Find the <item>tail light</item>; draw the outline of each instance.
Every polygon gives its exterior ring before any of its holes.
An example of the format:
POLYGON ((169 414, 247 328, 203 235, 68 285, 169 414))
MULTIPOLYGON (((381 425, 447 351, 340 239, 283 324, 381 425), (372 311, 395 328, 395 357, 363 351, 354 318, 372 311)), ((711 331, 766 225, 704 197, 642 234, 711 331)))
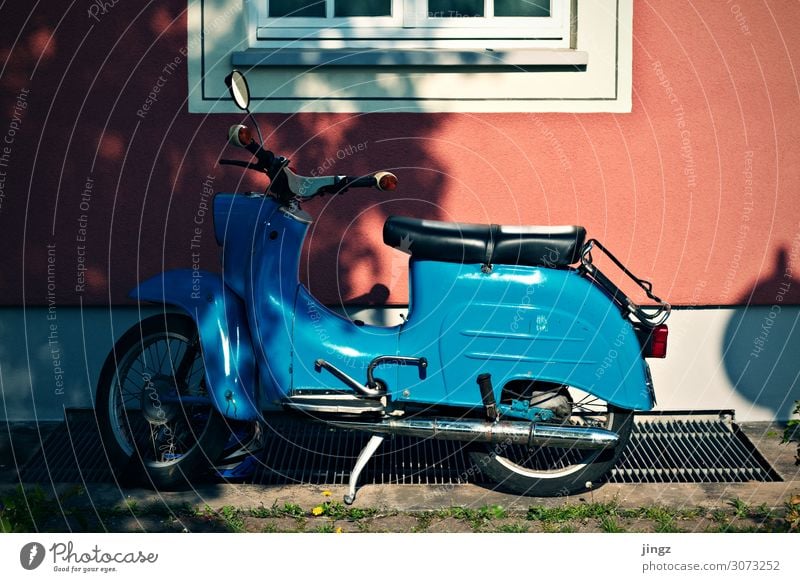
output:
POLYGON ((667 352, 668 326, 663 324, 651 329, 644 335, 644 339, 642 353, 645 358, 665 358, 667 352))

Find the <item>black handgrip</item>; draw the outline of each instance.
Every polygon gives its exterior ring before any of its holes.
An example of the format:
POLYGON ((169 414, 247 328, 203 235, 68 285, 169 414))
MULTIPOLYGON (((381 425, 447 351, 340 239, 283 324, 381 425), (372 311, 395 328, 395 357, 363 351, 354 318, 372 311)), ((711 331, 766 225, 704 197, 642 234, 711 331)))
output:
POLYGON ((357 188, 362 187, 370 188, 377 186, 377 181, 374 175, 368 175, 370 176, 354 177, 347 177, 344 179, 347 187, 357 188))
POLYGON ((346 176, 337 177, 333 184, 324 187, 319 190, 318 194, 343 194, 350 188, 362 188, 377 187, 377 181, 374 175, 360 177, 346 176))

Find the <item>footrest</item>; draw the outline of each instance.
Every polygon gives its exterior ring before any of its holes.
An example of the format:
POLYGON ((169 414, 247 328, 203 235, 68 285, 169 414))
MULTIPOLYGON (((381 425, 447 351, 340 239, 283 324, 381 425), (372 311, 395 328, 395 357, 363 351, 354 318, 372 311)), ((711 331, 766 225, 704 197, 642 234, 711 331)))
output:
POLYGON ((351 414, 380 413, 385 409, 380 400, 359 398, 349 394, 310 394, 295 395, 285 400, 284 405, 290 408, 307 412, 337 414, 351 414))

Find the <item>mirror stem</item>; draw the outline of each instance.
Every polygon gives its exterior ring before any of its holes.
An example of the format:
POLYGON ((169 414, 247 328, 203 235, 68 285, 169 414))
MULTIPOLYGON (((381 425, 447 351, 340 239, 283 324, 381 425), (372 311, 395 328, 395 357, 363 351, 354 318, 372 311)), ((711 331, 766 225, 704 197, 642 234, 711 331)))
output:
POLYGON ((256 129, 259 139, 259 143, 260 145, 264 145, 264 141, 258 123, 249 108, 246 111, 256 129))

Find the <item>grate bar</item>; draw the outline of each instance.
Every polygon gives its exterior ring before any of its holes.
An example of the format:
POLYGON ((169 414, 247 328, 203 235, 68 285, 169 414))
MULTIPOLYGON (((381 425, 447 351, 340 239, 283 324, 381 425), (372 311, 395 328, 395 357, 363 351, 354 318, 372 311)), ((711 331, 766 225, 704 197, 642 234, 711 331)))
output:
MULTIPOLYGON (((657 418, 643 417, 636 420, 629 445, 608 477, 608 481, 619 483, 724 483, 754 481, 781 481, 780 477, 737 426, 719 419, 676 417, 662 415, 657 418)), ((318 424, 303 423, 278 415, 270 419, 264 431, 265 447, 260 455, 258 467, 248 482, 267 485, 284 484, 342 485, 346 483, 359 452, 367 442, 368 435, 318 424)), ((477 467, 473 465, 463 445, 456 442, 398 436, 387 439, 367 466, 362 478, 363 484, 419 484, 438 485, 488 482, 477 467)), ((111 482, 112 474, 100 443, 93 411, 68 411, 65 424, 53 432, 36 455, 19 471, 22 482, 111 482)), ((531 462, 569 462, 569 453, 555 449, 543 449, 530 456, 531 462)), ((516 453, 527 454, 523 447, 516 453)))

